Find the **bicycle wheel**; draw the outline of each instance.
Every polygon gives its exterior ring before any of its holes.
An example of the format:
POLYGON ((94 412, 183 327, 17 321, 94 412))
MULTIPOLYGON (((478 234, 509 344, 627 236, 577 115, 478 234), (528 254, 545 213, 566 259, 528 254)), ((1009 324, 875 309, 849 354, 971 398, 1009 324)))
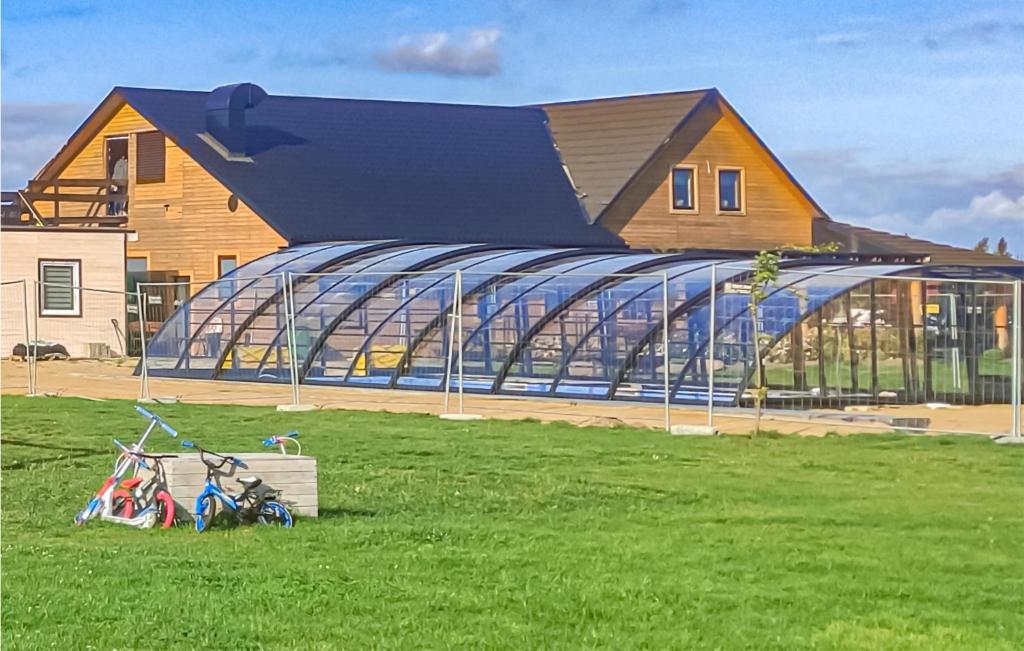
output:
POLYGON ((125 489, 117 489, 112 493, 111 502, 111 513, 115 516, 126 518, 132 518, 134 514, 134 502, 130 492, 125 489))
POLYGON ((275 501, 267 501, 260 505, 257 521, 262 525, 267 526, 280 526, 286 528, 290 528, 294 525, 292 516, 286 507, 280 503, 275 501))
POLYGON ((159 490, 155 493, 154 500, 157 512, 157 523, 163 528, 169 528, 174 524, 175 514, 175 504, 169 493, 163 490, 159 490))
POLYGON ((200 500, 196 515, 195 523, 197 532, 202 532, 207 529, 215 514, 215 508, 213 496, 207 495, 200 500))

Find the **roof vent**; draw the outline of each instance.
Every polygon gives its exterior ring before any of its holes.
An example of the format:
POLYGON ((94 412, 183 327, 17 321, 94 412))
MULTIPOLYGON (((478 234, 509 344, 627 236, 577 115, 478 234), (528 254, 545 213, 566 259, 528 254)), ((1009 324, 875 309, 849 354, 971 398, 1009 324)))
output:
POLYGON ((267 97, 267 93, 258 85, 250 83, 241 83, 218 87, 210 92, 204 107, 205 115, 206 133, 201 134, 202 139, 229 160, 244 161, 251 161, 247 145, 246 112, 267 97))

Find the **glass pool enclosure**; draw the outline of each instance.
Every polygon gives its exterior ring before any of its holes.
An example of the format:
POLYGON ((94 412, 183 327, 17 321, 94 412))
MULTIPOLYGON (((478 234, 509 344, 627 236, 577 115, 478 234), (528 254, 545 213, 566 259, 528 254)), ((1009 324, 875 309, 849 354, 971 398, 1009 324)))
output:
MULTIPOLYGON (((673 403, 707 403, 710 371, 714 369, 713 400, 720 405, 746 404, 756 364, 748 283, 753 260, 715 252, 649 253, 592 249, 532 249, 470 244, 417 244, 381 241, 326 243, 286 248, 243 266, 201 290, 174 312, 147 344, 149 375, 153 376, 288 383, 294 375, 304 384, 436 390, 459 383, 469 392, 606 400, 663 401, 666 385, 673 403), (462 374, 457 369, 460 341, 462 374)), ((1002 274, 974 268, 933 267, 895 259, 870 260, 830 255, 785 258, 779 276, 756 311, 770 404, 795 407, 935 400, 966 404, 1009 401, 1011 385, 1012 286, 1002 274)))

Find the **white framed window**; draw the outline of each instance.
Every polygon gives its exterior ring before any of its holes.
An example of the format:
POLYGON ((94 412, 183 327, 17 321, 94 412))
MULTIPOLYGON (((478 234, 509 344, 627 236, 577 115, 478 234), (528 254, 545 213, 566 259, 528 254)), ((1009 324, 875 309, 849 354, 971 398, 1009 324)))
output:
POLYGON ((697 167, 689 165, 679 165, 672 169, 670 181, 670 211, 677 213, 698 213, 697 167))
POLYGON ((717 213, 722 214, 745 214, 745 176, 743 168, 735 167, 723 167, 716 170, 717 190, 717 213))
POLYGON ((81 260, 39 260, 39 316, 58 316, 81 317, 81 260))

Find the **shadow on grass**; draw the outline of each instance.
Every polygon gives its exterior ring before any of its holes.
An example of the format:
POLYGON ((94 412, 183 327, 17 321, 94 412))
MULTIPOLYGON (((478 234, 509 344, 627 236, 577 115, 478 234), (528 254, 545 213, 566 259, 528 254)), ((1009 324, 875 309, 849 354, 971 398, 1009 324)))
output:
POLYGON ((370 518, 377 517, 380 513, 380 511, 364 509, 354 509, 339 507, 319 508, 318 513, 319 519, 363 518, 370 518))
POLYGON ((30 459, 20 459, 0 466, 0 470, 16 470, 25 469, 30 465, 65 460, 79 459, 97 456, 109 455, 109 451, 90 448, 61 446, 6 438, 0 441, 0 446, 26 447, 36 449, 60 451, 70 453, 53 456, 41 457, 30 459))

